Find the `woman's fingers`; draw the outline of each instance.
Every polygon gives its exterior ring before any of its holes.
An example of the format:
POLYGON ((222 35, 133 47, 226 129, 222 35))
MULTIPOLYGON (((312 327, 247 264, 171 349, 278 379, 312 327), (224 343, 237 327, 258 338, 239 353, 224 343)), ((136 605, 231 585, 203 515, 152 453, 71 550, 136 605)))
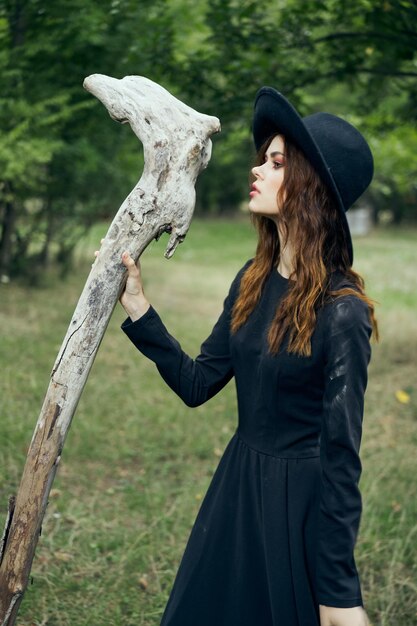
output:
POLYGON ((130 255, 128 251, 125 251, 122 255, 122 261, 125 266, 128 270, 130 275, 135 276, 139 275, 140 277, 140 264, 139 259, 136 263, 134 260, 130 255))
MULTIPOLYGON (((100 252, 101 251, 97 250, 94 252, 94 256, 97 257, 98 257, 100 252)), ((104 241, 104 239, 103 237, 100 241, 101 246, 102 245, 104 241)))
POLYGON ((138 293, 143 291, 141 275, 140 269, 140 265, 138 266, 127 250, 122 255, 122 261, 128 271, 128 276, 125 291, 129 293, 138 293))
MULTIPOLYGON (((122 261, 125 266, 129 271, 133 271, 135 274, 137 269, 139 271, 138 265, 140 268, 139 262, 136 264, 132 257, 130 255, 128 251, 125 251, 122 255, 122 261)), ((94 252, 94 257, 98 257, 100 253, 99 249, 94 252)), ((105 240, 103 239, 102 238, 101 243, 105 240)))
POLYGON ((129 271, 129 273, 133 270, 137 269, 136 265, 133 259, 130 255, 128 251, 124 251, 122 255, 122 261, 125 266, 129 271))
MULTIPOLYGON (((138 259, 137 264, 130 255, 128 251, 124 251, 122 255, 122 262, 128 271, 128 279, 135 279, 136 283, 138 283, 141 287, 141 277, 140 264, 138 259)), ((100 250, 96 250, 93 255, 97 258, 100 254, 100 250)), ((101 245, 104 241, 104 239, 101 239, 101 245)))

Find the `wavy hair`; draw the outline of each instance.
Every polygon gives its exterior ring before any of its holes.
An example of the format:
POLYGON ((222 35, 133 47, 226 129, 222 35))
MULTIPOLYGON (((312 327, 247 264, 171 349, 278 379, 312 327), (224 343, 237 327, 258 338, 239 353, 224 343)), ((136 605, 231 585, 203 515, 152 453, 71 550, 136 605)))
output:
MULTIPOLYGON (((268 333, 269 352, 273 354, 278 352, 285 335, 289 332, 287 352, 311 357, 311 336, 315 328, 318 309, 334 298, 347 295, 354 295, 367 303, 373 332, 379 342, 378 324, 374 314, 374 301, 365 294, 365 283, 363 278, 351 268, 344 232, 339 212, 332 195, 304 154, 294 143, 283 137, 286 157, 283 182, 278 192, 277 200, 280 228, 282 227, 283 248, 290 239, 293 250, 293 271, 290 276, 288 292, 278 305, 268 333), (341 270, 352 286, 336 290, 331 289, 331 272, 341 270)), ((231 332, 235 333, 245 322, 259 300, 265 280, 272 269, 277 267, 280 256, 280 242, 276 223, 268 217, 251 213, 251 220, 258 232, 258 242, 254 259, 242 277, 238 296, 232 309, 231 332)), ((264 163, 266 152, 274 136, 272 136, 263 145, 257 154, 256 165, 264 163)))

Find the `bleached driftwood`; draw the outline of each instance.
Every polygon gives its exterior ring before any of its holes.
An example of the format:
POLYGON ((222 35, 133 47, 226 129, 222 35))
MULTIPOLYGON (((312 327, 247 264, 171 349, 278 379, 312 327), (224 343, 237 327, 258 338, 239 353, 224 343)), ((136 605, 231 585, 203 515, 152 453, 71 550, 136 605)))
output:
POLYGON ((121 253, 127 249, 136 260, 149 243, 166 231, 171 233, 165 254, 169 258, 187 234, 195 204, 195 181, 200 171, 207 166, 211 153, 210 135, 221 130, 218 118, 201 114, 185 105, 160 86, 143 77, 129 76, 120 80, 97 74, 84 79, 84 87, 102 101, 112 118, 120 122, 128 122, 143 144, 145 161, 144 170, 138 183, 123 203, 111 225, 85 285, 52 371, 50 383, 33 436, 17 497, 10 507, 0 557, 0 625, 10 626, 14 624, 22 597, 27 585, 31 566, 49 494, 70 424, 96 354, 124 282, 125 271, 121 261, 121 253))

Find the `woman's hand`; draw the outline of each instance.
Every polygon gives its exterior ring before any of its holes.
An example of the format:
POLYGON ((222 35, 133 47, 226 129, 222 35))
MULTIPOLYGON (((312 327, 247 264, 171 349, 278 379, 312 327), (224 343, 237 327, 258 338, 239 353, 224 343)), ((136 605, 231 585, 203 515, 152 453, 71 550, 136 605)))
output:
POLYGON ((138 260, 137 265, 126 250, 122 255, 122 261, 128 271, 128 275, 125 288, 120 297, 120 302, 131 319, 135 321, 138 319, 149 309, 150 305, 146 299, 143 290, 140 264, 138 260))
MULTIPOLYGON (((134 261, 126 250, 122 255, 122 261, 128 272, 128 274, 125 287, 119 299, 126 312, 133 321, 138 320, 149 309, 150 305, 144 296, 139 260, 136 266, 134 261)), ((95 256, 99 256, 99 251, 95 251, 95 256)), ((105 239, 101 239, 101 245, 105 239)))
POLYGON ((369 626, 369 622, 366 614, 362 606, 353 607, 351 608, 344 608, 330 607, 323 605, 319 605, 320 617, 320 626, 369 626))

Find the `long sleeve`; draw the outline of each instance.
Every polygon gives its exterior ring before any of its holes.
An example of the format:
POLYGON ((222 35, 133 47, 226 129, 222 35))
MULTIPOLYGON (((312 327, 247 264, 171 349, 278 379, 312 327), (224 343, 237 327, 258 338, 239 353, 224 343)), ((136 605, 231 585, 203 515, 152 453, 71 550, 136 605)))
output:
POLYGON ((186 405, 194 407, 204 403, 220 391, 229 381, 233 375, 233 370, 230 352, 229 333, 231 314, 231 310, 238 293, 241 277, 251 261, 250 259, 241 269, 233 281, 228 294, 224 301, 223 310, 211 333, 201 346, 199 355, 193 359, 183 351, 180 344, 168 331, 155 309, 151 306, 143 316, 133 323, 129 317, 122 325, 122 329, 137 348, 141 352, 155 363, 161 376, 176 394, 183 400, 186 405))
POLYGON ((359 578, 354 559, 354 549, 359 528, 362 506, 361 494, 358 485, 362 468, 359 453, 361 440, 365 390, 367 385, 367 369, 371 355, 370 336, 372 331, 367 304, 354 296, 346 296, 338 299, 331 305, 325 339, 325 357, 323 415, 320 445, 321 475, 317 575, 317 587, 319 603, 328 606, 345 608, 363 605, 359 578))

